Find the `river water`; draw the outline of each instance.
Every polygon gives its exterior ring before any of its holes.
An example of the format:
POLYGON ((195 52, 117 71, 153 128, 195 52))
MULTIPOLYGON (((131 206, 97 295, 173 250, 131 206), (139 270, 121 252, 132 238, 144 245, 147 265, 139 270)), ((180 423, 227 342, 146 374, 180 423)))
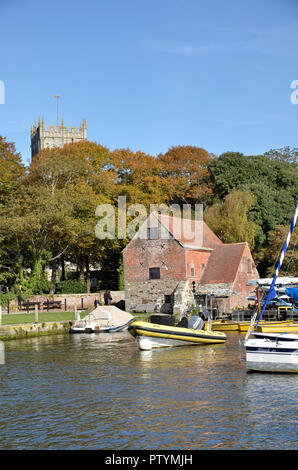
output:
POLYGON ((80 450, 91 449, 122 450, 219 449, 252 450, 265 449, 298 450, 298 405, 298 374, 247 373, 244 360, 240 361, 238 340, 245 337, 235 332, 227 333, 226 344, 167 348, 140 352, 134 340, 127 331, 122 333, 89 335, 61 335, 10 341, 4 343, 3 361, 0 365, 0 399, 1 409, 0 432, 0 449, 27 449, 80 450))

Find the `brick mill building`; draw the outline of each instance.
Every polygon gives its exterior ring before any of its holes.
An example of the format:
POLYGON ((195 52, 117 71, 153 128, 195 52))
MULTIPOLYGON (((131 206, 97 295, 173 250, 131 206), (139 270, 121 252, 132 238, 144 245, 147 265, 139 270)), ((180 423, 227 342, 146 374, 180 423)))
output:
POLYGON ((247 280, 259 278, 257 270, 247 243, 224 244, 207 225, 204 221, 196 221, 152 213, 123 251, 123 257, 126 309, 133 312, 140 311, 174 313, 182 314, 193 302, 192 288, 194 282, 196 294, 201 302, 206 302, 206 296, 212 295, 216 301, 220 312, 228 312, 237 306, 244 307, 248 305, 247 297, 251 292, 251 287, 247 285, 247 280))

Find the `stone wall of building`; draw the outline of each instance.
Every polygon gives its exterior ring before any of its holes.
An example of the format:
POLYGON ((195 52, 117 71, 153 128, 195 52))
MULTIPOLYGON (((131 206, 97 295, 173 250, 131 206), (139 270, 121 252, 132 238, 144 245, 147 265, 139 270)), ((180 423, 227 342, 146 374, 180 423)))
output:
POLYGON ((189 281, 180 281, 176 288, 174 292, 174 300, 173 313, 179 315, 180 319, 184 312, 194 305, 195 305, 194 296, 192 290, 190 286, 189 281))
POLYGON ((189 285, 189 282, 185 280, 177 282, 176 280, 164 279, 157 280, 148 280, 143 282, 135 281, 126 282, 125 305, 125 309, 130 312, 157 312, 175 314, 181 317, 184 312, 191 306, 194 304, 194 298, 189 285))
POLYGON ((174 300, 173 294, 178 284, 177 280, 163 279, 156 279, 158 280, 136 281, 127 281, 125 285, 125 309, 130 312, 153 312, 172 313, 174 300))
POLYGON ((50 126, 48 130, 46 129, 44 121, 39 119, 38 124, 34 123, 36 124, 31 128, 31 153, 32 157, 39 153, 41 149, 48 148, 56 148, 62 147, 66 144, 78 142, 82 141, 87 139, 87 131, 85 118, 79 130, 75 127, 71 127, 70 131, 64 124, 63 119, 61 125, 54 126, 50 126))

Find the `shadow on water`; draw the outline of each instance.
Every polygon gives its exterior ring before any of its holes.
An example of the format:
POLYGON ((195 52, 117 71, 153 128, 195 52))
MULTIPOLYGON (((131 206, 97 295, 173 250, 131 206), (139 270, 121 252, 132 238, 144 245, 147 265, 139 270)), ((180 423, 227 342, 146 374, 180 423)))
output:
POLYGON ((238 333, 227 333, 227 343, 207 346, 187 346, 140 351, 134 339, 127 332, 83 335, 63 335, 6 342, 5 347, 5 363, 0 366, 2 417, 0 425, 0 445, 2 449, 260 449, 297 449, 297 416, 296 395, 297 375, 286 376, 279 374, 247 374, 245 361, 239 361, 238 333))

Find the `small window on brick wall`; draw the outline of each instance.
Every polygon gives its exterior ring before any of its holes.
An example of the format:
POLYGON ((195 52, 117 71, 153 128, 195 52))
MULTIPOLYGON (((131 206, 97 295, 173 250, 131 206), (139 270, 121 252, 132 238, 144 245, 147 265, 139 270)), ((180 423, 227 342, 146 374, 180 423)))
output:
POLYGON ((149 268, 149 279, 160 279, 160 268, 156 267, 152 268, 149 268))
POLYGON ((191 277, 194 277, 195 275, 195 271, 194 267, 191 267, 191 277))

